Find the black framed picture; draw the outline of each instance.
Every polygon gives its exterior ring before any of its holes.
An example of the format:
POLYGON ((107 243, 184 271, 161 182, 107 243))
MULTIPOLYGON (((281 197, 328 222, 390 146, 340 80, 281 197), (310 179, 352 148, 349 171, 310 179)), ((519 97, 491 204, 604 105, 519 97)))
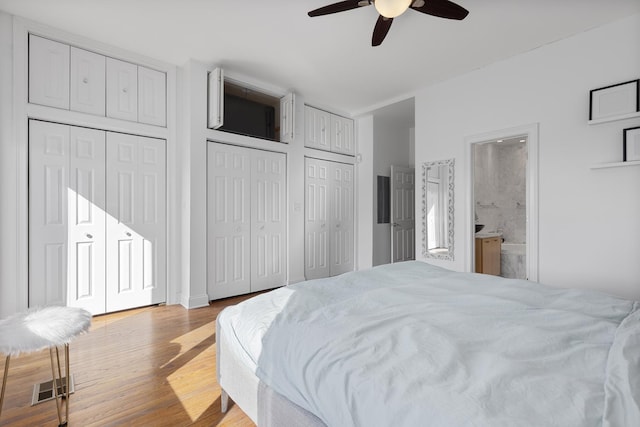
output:
POLYGON ((589 120, 597 120, 626 115, 638 112, 640 112, 640 79, 630 81, 608 86, 601 88, 590 90, 590 105, 589 120))
POLYGON ((623 161, 640 161, 640 127, 636 127, 632 128, 628 128, 623 130, 623 161))

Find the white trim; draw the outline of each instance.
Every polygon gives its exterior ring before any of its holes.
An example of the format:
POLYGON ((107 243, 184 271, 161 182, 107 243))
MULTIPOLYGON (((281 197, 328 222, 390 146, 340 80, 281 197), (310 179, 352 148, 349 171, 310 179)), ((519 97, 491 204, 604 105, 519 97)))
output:
POLYGON ((475 256, 474 239, 475 231, 474 208, 474 167, 473 144, 486 142, 526 135, 528 152, 526 184, 526 251, 527 257, 526 268, 528 280, 538 281, 539 271, 539 247, 538 214, 539 208, 538 204, 539 140, 539 123, 525 125, 473 135, 465 137, 464 148, 466 168, 468 172, 467 183, 467 196, 465 212, 465 229, 463 233, 465 237, 465 270, 472 272, 475 268, 475 256))
POLYGON ((17 162, 17 198, 16 202, 17 218, 17 279, 16 283, 18 299, 20 304, 16 311, 25 310, 28 306, 28 122, 26 114, 28 74, 27 33, 24 20, 14 17, 13 24, 13 109, 14 139, 16 144, 17 162))

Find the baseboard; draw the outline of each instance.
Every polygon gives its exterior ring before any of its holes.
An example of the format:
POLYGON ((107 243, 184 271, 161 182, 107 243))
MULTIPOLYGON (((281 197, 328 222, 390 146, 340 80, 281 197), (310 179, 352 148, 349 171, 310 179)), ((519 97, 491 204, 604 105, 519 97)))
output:
POLYGON ((205 307, 209 305, 209 299, 207 294, 196 297, 182 298, 181 301, 181 305, 188 309, 192 309, 196 308, 205 307))

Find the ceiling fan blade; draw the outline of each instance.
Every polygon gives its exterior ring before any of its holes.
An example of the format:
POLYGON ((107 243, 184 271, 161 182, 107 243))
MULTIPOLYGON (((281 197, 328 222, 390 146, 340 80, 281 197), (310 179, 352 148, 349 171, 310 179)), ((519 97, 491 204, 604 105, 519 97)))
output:
POLYGON ((393 21, 393 18, 387 18, 380 15, 375 25, 373 34, 372 39, 372 46, 378 46, 382 43, 390 29, 391 25, 393 21))
POLYGON ((351 10, 363 6, 368 6, 371 2, 367 0, 347 0, 325 6, 308 12, 308 16, 311 17, 320 16, 340 12, 351 10))
POLYGON ((468 15, 469 11, 462 7, 448 0, 415 0, 410 8, 419 12, 420 12, 438 17, 458 20, 462 20, 468 15))

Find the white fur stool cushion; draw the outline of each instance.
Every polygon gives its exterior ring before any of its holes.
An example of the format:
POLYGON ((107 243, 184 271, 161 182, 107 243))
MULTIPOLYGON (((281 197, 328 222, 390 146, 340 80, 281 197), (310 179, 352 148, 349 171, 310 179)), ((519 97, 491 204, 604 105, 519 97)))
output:
POLYGON ((13 356, 26 352, 33 352, 53 346, 58 346, 69 343, 78 334, 88 331, 91 323, 91 314, 84 309, 72 307, 50 306, 52 307, 35 308, 9 317, 0 321, 0 353, 13 356))

